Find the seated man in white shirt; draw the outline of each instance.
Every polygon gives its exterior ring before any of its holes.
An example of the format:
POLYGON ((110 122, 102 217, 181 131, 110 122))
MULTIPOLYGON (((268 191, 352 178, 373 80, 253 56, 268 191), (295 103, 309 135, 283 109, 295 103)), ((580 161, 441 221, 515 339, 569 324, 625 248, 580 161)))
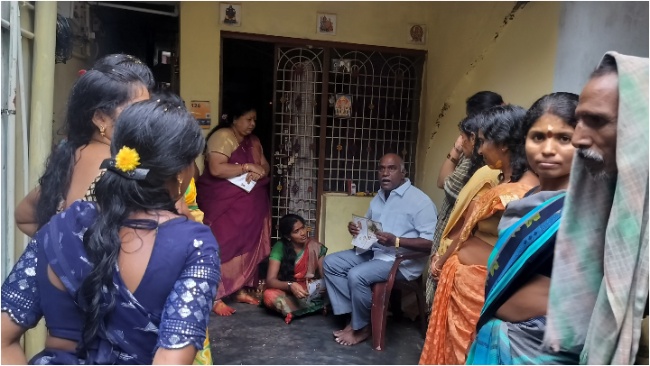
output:
MULTIPOLYGON (((355 345, 367 339, 371 333, 370 324, 370 311, 372 303, 372 284, 386 281, 399 247, 401 252, 420 251, 428 253, 431 249, 433 235, 437 219, 436 207, 427 195, 412 185, 406 174, 402 158, 395 154, 386 154, 380 160, 378 172, 381 188, 370 204, 366 217, 381 223, 384 231, 377 234, 378 242, 366 251, 355 248, 326 256, 323 265, 325 282, 334 315, 351 314, 351 321, 345 328, 334 333, 337 342, 343 345, 355 345)), ((400 264, 397 278, 411 280, 419 278, 427 261, 425 257, 420 260, 405 260, 400 264)), ((352 236, 358 235, 359 228, 350 221, 348 229, 352 236)))

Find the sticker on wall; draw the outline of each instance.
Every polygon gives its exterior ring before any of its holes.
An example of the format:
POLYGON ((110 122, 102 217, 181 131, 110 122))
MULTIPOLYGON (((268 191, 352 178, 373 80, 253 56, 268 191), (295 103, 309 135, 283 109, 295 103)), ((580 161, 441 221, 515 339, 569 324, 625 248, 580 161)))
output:
POLYGON ((347 118, 351 117, 352 105, 351 99, 351 95, 343 94, 337 94, 337 96, 334 108, 335 110, 334 117, 347 118))
POLYGON ((222 3, 220 5, 220 23, 225 25, 232 26, 241 26, 241 5, 238 4, 222 3))
POLYGON ((190 112, 197 121, 200 127, 204 129, 209 129, 211 124, 211 109, 209 101, 200 101, 192 100, 190 103, 190 112))
POLYGON ((407 40, 409 43, 420 44, 426 44, 426 26, 421 24, 411 24, 408 28, 408 36, 407 40))
POLYGON ((321 13, 317 13, 317 23, 316 28, 318 34, 323 34, 334 35, 336 34, 337 20, 337 16, 334 14, 321 13))
POLYGON ((331 67, 332 71, 337 72, 351 72, 352 68, 352 60, 350 59, 332 59, 331 62, 331 67))

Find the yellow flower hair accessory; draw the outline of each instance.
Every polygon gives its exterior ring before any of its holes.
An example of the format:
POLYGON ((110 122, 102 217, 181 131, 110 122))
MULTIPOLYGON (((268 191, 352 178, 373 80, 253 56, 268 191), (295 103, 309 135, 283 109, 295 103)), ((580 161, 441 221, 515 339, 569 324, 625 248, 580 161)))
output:
POLYGON ((150 169, 142 168, 137 167, 141 165, 140 161, 140 157, 138 153, 135 149, 123 146, 119 151, 114 158, 105 159, 100 166, 101 169, 108 169, 120 175, 125 178, 133 180, 146 180, 150 169))
POLYGON ((140 159, 139 155, 136 150, 125 146, 120 149, 115 158, 115 167, 126 173, 135 170, 140 164, 140 159))

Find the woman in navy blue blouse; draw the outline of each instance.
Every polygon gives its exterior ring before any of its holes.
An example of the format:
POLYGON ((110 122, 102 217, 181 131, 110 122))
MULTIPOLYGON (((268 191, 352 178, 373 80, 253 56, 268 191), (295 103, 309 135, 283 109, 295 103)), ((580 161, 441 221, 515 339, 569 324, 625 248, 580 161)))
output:
POLYGON ((179 215, 174 204, 185 191, 193 175, 194 161, 204 148, 204 139, 196 122, 182 106, 152 100, 136 103, 126 108, 117 120, 111 144, 111 157, 101 165, 108 170, 95 186, 96 202, 78 201, 56 216, 38 231, 2 286, 1 310, 2 363, 23 364, 28 361, 18 341, 24 332, 45 317, 48 333, 45 349, 29 361, 34 364, 145 364, 158 363, 191 364, 198 349, 203 348, 210 310, 220 275, 220 265, 217 242, 209 228, 179 215))

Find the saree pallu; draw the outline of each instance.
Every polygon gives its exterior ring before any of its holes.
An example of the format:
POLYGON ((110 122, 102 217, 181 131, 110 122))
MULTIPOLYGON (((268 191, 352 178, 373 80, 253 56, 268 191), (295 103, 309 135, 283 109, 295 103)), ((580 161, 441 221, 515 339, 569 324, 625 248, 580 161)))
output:
POLYGON ((193 217, 194 221, 201 223, 203 223, 204 213, 200 210, 196 200, 197 194, 196 186, 194 178, 192 178, 188 186, 184 195, 186 204, 187 204, 189 210, 193 217))
MULTIPOLYGON (((447 218, 447 221, 438 240, 433 243, 431 257, 436 253, 440 255, 444 254, 452 241, 447 237, 455 225, 459 222, 468 206, 475 198, 480 196, 498 184, 498 177, 499 171, 485 166, 476 171, 460 191, 453 207, 447 218)), ((430 270, 427 271, 426 292, 426 301, 428 310, 431 311, 431 307, 436 289, 436 282, 432 276, 430 270)))
POLYGON ((425 364, 463 364, 474 333, 484 303, 485 281, 487 274, 487 265, 464 265, 458 261, 458 252, 465 241, 472 235, 491 245, 495 243, 498 222, 497 216, 504 211, 507 204, 525 195, 533 187, 519 183, 504 183, 496 186, 481 195, 476 202, 474 209, 467 214, 464 222, 460 232, 458 245, 455 251, 444 264, 440 276, 439 288, 437 289, 420 363, 425 364))
MULTIPOLYGON (((314 312, 323 309, 327 296, 324 295, 320 298, 309 301, 305 299, 299 299, 288 292, 280 289, 271 288, 264 290, 263 301, 264 305, 279 312, 284 316, 290 313, 295 316, 299 316, 314 312)), ((294 272, 295 282, 307 290, 308 281, 314 277, 318 262, 321 244, 312 239, 308 244, 306 249, 296 258, 294 272)))
POLYGON ((570 364, 575 363, 575 358, 568 354, 563 353, 554 357, 544 354, 540 344, 546 329, 546 317, 542 316, 515 323, 505 322, 498 319, 493 319, 488 322, 480 329, 470 350, 466 365, 506 365, 529 364, 570 364))
POLYGON ((521 206, 525 206, 525 201, 535 201, 538 197, 549 196, 544 202, 530 211, 502 232, 488 260, 489 274, 486 281, 486 297, 478 327, 487 322, 506 300, 505 296, 517 289, 512 286, 521 286, 528 282, 537 272, 540 264, 550 260, 552 256, 555 242, 555 236, 559 227, 565 192, 542 192, 517 202, 521 206))
MULTIPOLYGON (((262 177, 250 192, 245 191, 227 180, 212 176, 207 168, 208 164, 207 158, 205 164, 206 168, 196 183, 198 204, 205 213, 204 223, 211 228, 220 245, 222 280, 218 287, 217 300, 227 296, 244 287, 257 287, 257 266, 267 258, 270 252, 270 230, 271 223, 269 193, 269 177, 262 177)), ((248 135, 232 153, 228 161, 229 164, 261 163, 259 141, 248 135)))
POLYGON ((444 264, 434 299, 434 311, 431 316, 419 364, 465 364, 466 351, 470 344, 484 299, 484 283, 487 271, 485 266, 477 265, 464 265, 459 262, 456 252, 444 264))
POLYGON ((442 235, 437 252, 440 256, 444 254, 452 241, 448 236, 454 227, 463 217, 467 209, 472 201, 481 197, 484 193, 488 192, 499 184, 498 178, 499 170, 491 169, 487 165, 477 170, 460 192, 442 235))
POLYGON ((500 237, 488 261, 489 274, 486 281, 486 299, 477 325, 478 333, 473 343, 466 364, 546 364, 572 360, 567 357, 555 359, 543 355, 541 346, 546 323, 544 316, 517 323, 504 322, 493 317, 500 306, 517 290, 516 286, 522 286, 536 274, 540 264, 549 261, 553 254, 554 244, 564 200, 565 192, 541 192, 516 202, 506 212, 502 220, 513 222, 513 215, 520 218, 500 233, 500 237))

